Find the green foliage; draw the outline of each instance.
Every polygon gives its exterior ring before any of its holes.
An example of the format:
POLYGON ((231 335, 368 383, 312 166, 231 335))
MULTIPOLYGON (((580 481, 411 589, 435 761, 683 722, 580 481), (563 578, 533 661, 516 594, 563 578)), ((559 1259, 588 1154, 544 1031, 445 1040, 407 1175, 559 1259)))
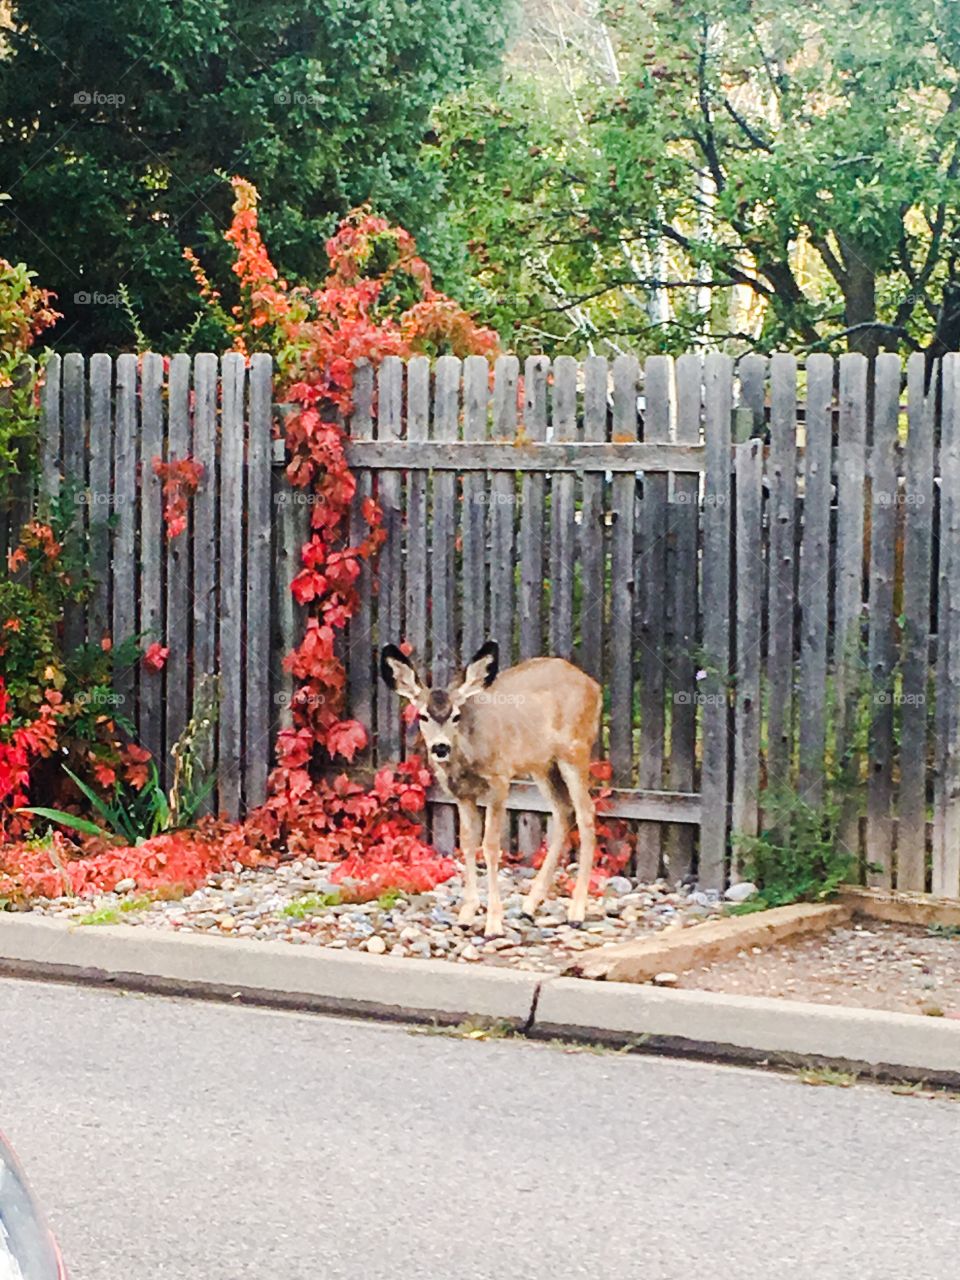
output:
POLYGON ((447 100, 437 114, 437 140, 428 153, 446 185, 451 224, 470 248, 460 267, 474 290, 458 290, 482 318, 516 334, 519 347, 581 350, 595 344, 680 350, 702 340, 763 349, 849 346, 873 353, 879 343, 922 343, 932 335, 944 290, 958 281, 960 8, 946 0, 819 1, 803 5, 711 0, 694 6, 674 0, 645 0, 645 4, 564 7, 562 23, 546 4, 530 3, 530 36, 518 44, 500 73, 447 100))
POLYGON ((341 895, 336 891, 320 894, 308 894, 295 899, 282 908, 280 914, 287 917, 302 920, 327 909, 341 904, 341 895))
POLYGON ((102 835, 102 828, 94 823, 62 810, 40 806, 25 807, 19 811, 43 818, 86 835, 97 836, 102 835))
MULTIPOLYGON (((105 800, 68 768, 64 770, 103 821, 109 832, 122 838, 129 845, 137 845, 169 828, 170 819, 169 804, 160 784, 156 765, 151 760, 146 783, 139 791, 125 788, 120 782, 115 782, 111 801, 105 800)), ((64 820, 64 824, 82 831, 86 828, 78 826, 79 819, 64 820)))
POLYGON ((830 1087, 849 1088, 855 1085, 858 1079, 858 1075, 827 1067, 809 1067, 798 1070, 798 1079, 805 1085, 816 1087, 830 1087))
POLYGON ((56 315, 49 306, 49 294, 34 284, 35 274, 22 263, 13 264, 0 257, 0 502, 8 496, 13 476, 30 470, 35 462, 36 433, 38 418, 36 379, 39 363, 29 352, 37 336, 54 322, 56 315))
POLYGON ((121 923, 124 916, 148 909, 154 899, 149 895, 137 895, 139 896, 124 899, 115 906, 105 904, 97 907, 89 913, 81 917, 78 922, 81 926, 111 925, 121 923))
POLYGON ((802 901, 820 901, 826 899, 849 877, 856 867, 856 856, 842 847, 838 835, 840 803, 833 797, 820 807, 812 806, 790 789, 767 791, 764 796, 764 830, 756 837, 736 836, 745 878, 757 884, 760 891, 758 898, 731 909, 731 915, 802 901))
POLYGON ((171 829, 190 825, 198 815, 215 782, 211 769, 214 751, 214 733, 219 714, 220 690, 219 677, 204 673, 197 681, 194 692, 193 713, 178 740, 171 749, 174 771, 169 797, 169 825, 171 829))
POLYGON ((960 940, 960 925, 936 923, 928 926, 927 932, 932 936, 954 940, 960 940))
POLYGON ((436 177, 419 161, 418 152, 434 104, 498 54, 510 0, 159 0, 149 5, 136 0, 13 0, 0 44, 0 186, 12 195, 0 212, 3 234, 25 243, 45 282, 57 290, 70 345, 91 349, 130 345, 132 316, 136 316, 138 346, 148 340, 163 350, 189 338, 198 349, 219 349, 224 338, 214 320, 197 321, 194 290, 182 249, 192 247, 217 279, 229 278, 229 257, 220 235, 230 219, 230 193, 221 174, 240 173, 257 184, 269 215, 264 230, 280 268, 291 278, 315 280, 325 271, 324 241, 341 215, 366 199, 428 241, 438 202, 436 177))
POLYGON ((118 908, 109 906, 101 906, 79 918, 78 924, 82 926, 91 926, 112 925, 120 922, 120 914, 118 908))
POLYGON ((406 894, 401 890, 397 888, 390 888, 381 894, 376 901, 377 905, 381 910, 388 911, 393 909, 399 903, 405 900, 406 894))
POLYGON ((36 715, 47 689, 56 689, 66 703, 70 737, 91 742, 98 740, 97 726, 108 713, 111 719, 129 728, 111 684, 113 669, 127 667, 138 661, 138 639, 129 636, 115 646, 86 643, 68 655, 61 652, 60 631, 64 610, 86 598, 93 585, 86 562, 86 548, 74 530, 78 507, 76 488, 66 483, 60 495, 47 503, 46 522, 35 520, 25 527, 14 566, 0 581, 0 623, 14 621, 3 632, 3 676, 15 714, 25 719, 36 715))

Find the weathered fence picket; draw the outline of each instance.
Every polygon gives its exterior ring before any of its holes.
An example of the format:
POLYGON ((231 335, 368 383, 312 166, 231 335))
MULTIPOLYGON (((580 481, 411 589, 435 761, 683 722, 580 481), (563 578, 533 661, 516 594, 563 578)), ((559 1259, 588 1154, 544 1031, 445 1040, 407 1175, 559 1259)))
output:
MULTIPOLYGON (((149 642, 162 643, 164 638, 163 619, 163 574, 165 549, 161 481, 152 464, 164 454, 163 381, 163 359, 152 352, 142 359, 140 396, 139 481, 140 580, 137 595, 139 613, 137 630, 149 642)), ((157 759, 163 759, 163 704, 164 682, 150 677, 158 673, 147 671, 141 673, 139 692, 139 724, 142 741, 157 759)), ((221 554, 227 567, 226 583, 232 583, 230 564, 239 554, 239 530, 242 517, 242 491, 227 494, 221 533, 221 554)), ((240 706, 240 693, 232 674, 226 677, 223 726, 228 729, 235 719, 234 708, 240 706)), ((235 628, 236 656, 224 644, 223 659, 225 670, 232 673, 239 671, 240 617, 235 628)), ((230 796, 231 784, 223 767, 221 782, 223 802, 232 817, 239 811, 239 797, 230 796)), ((229 588, 226 593, 224 615, 232 619, 234 615, 229 588)), ((226 743, 221 743, 221 760, 224 767, 227 761, 226 743)), ((225 408, 225 435, 229 434, 227 413, 225 408)))
POLYGON ((801 612, 799 687, 799 789, 802 797, 816 806, 823 797, 823 763, 826 738, 830 532, 833 360, 825 355, 815 355, 808 360, 803 479, 803 510, 801 556, 799 570, 799 600, 801 612))
MULTIPOLYGON (((813 356, 800 371, 791 355, 730 360, 728 356, 634 359, 514 359, 391 360, 357 369, 347 451, 358 485, 348 538, 364 537, 363 499, 379 500, 388 537, 376 567, 362 566, 358 607, 343 644, 350 711, 372 730, 365 769, 415 748, 392 695, 377 686, 376 655, 382 642, 406 640, 435 680, 446 680, 489 634, 499 640, 504 664, 549 651, 570 654, 603 683, 607 708, 598 751, 613 764, 612 814, 637 824, 638 870, 683 876, 696 866, 702 886, 719 888, 742 872, 737 839, 765 829, 772 792, 792 788, 814 807, 829 792, 843 802, 841 837, 879 884, 960 896, 960 357, 947 357, 927 393, 921 356, 904 373, 896 357, 813 356)), ((42 395, 39 501, 73 493, 95 583, 88 602, 65 620, 68 641, 90 643, 135 636, 170 649, 164 670, 118 666, 113 702, 170 775, 169 752, 190 716, 203 676, 219 678, 219 725, 213 749, 218 788, 208 807, 236 814, 263 799, 275 731, 289 721, 293 682, 281 662, 302 632, 304 612, 288 591, 308 531, 313 495, 286 482, 282 446, 272 439, 272 367, 268 357, 122 355, 51 358, 42 395), (184 534, 168 540, 155 461, 191 456, 204 467, 184 534)), ((511 794, 517 844, 531 853, 542 839, 544 805, 529 783, 511 794)), ((9 550, 31 497, 27 487, 0 511, 0 535, 9 550)), ((431 802, 432 835, 444 847, 456 843, 453 808, 436 795, 431 802)))
POLYGON ((702 597, 703 627, 703 679, 698 684, 697 698, 702 700, 703 737, 700 793, 703 812, 701 827, 699 870, 701 880, 708 888, 722 889, 727 873, 727 808, 729 792, 728 744, 729 740, 730 611, 731 509, 732 490, 730 472, 732 394, 732 361, 724 355, 709 354, 704 366, 704 430, 706 442, 707 466, 702 520, 703 534, 702 597))
POLYGON ((903 652, 901 697, 904 710, 901 723, 897 842, 897 884, 900 889, 921 891, 925 888, 928 743, 929 646, 934 492, 934 393, 924 394, 925 360, 919 352, 908 361, 908 434, 905 452, 902 503, 904 515, 903 556, 903 652), (914 508, 920 513, 916 518, 910 514, 914 508))

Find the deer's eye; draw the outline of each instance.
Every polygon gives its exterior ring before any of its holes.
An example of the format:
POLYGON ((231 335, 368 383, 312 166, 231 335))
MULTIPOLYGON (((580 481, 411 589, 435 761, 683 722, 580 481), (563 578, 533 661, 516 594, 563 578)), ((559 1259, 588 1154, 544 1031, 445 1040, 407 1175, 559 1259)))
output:
POLYGON ((420 723, 424 723, 428 722, 430 718, 428 714, 422 712, 418 714, 418 719, 420 723))
POLYGON ((461 716, 460 712, 456 712, 451 715, 451 723, 455 724, 459 722, 461 716))

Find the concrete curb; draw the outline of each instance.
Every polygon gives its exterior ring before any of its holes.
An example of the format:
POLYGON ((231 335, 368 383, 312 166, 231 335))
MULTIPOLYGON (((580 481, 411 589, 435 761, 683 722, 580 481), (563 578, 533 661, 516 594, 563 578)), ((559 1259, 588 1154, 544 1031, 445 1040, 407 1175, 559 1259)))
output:
POLYGON ((731 958, 743 950, 757 947, 764 948, 814 933, 823 932, 850 921, 851 908, 837 904, 794 904, 743 916, 733 916, 684 928, 668 928, 651 937, 600 947, 573 962, 566 971, 571 975, 600 980, 634 983, 644 982, 665 971, 681 973, 695 967, 731 958))
POLYGON ((675 990, 625 983, 594 983, 559 977, 543 984, 536 1011, 536 1035, 573 1035, 578 1038, 609 1039, 619 1043, 639 1041, 638 1047, 664 1052, 699 1053, 708 1045, 712 1056, 789 1066, 807 1062, 836 1065, 873 1075, 903 1079, 923 1079, 953 1087, 960 1083, 960 1022, 922 1016, 690 990, 675 990))
POLYGON ((457 1023, 472 1018, 503 1021, 530 1035, 631 1044, 641 1049, 782 1066, 819 1062, 876 1075, 960 1087, 960 1021, 613 982, 594 982, 439 961, 379 957, 277 943, 166 933, 138 926, 79 926, 44 916, 0 913, 0 974, 80 982, 178 995, 407 1021, 457 1023))
POLYGON ((376 957, 275 942, 258 942, 162 932, 136 926, 76 926, 48 917, 0 913, 0 972, 83 981, 165 993, 213 997, 334 1012, 368 1014, 383 1018, 456 1022, 471 1016, 505 1021, 524 1029, 530 1022, 539 983, 535 975, 509 970, 481 969, 439 961, 376 957))

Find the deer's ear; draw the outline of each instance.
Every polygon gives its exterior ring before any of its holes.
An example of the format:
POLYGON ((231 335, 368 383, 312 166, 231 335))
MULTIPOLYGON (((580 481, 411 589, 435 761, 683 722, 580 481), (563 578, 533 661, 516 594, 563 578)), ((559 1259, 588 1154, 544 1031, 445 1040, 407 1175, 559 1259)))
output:
POLYGON ((380 665, 381 676, 387 685, 401 696, 419 704, 423 699, 423 685, 413 665, 396 645, 386 645, 381 652, 380 665))
POLYGON ((499 669, 499 650, 496 642, 490 639, 477 652, 466 667, 462 681, 457 691, 458 698, 462 701, 481 692, 492 684, 496 677, 499 669))

